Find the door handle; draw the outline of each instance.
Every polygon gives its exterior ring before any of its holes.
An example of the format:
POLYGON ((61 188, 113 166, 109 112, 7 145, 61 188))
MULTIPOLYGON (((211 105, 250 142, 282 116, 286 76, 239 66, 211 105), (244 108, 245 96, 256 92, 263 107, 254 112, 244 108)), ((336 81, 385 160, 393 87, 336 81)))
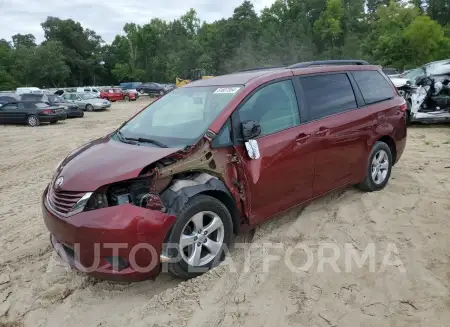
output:
POLYGON ((311 134, 301 133, 295 138, 297 139, 295 139, 297 143, 305 143, 311 136, 311 134))
POLYGON ((329 134, 330 133, 330 129, 325 127, 320 127, 318 131, 314 134, 317 136, 325 136, 329 134))

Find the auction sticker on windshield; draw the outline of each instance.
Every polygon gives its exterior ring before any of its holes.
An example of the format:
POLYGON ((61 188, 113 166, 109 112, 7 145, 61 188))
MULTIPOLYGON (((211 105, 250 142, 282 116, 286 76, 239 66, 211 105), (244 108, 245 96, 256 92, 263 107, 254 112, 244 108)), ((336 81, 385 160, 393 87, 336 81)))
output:
POLYGON ((214 91, 215 94, 220 93, 235 93, 241 88, 239 87, 231 87, 227 88, 219 88, 214 91))

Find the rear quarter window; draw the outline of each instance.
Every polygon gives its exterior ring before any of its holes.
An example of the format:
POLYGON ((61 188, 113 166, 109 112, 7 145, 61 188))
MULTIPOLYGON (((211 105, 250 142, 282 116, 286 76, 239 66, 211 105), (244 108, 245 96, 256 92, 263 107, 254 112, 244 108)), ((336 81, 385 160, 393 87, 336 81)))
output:
POLYGON ((376 71, 354 71, 350 74, 352 74, 356 81, 366 104, 371 104, 379 102, 393 98, 395 94, 393 88, 390 84, 380 72, 376 71))

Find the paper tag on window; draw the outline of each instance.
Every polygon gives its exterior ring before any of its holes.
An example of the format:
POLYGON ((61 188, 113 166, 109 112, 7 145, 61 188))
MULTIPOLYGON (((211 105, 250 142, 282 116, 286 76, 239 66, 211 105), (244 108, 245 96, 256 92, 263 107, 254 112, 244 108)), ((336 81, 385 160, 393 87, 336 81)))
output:
POLYGON ((235 93, 241 88, 239 87, 231 87, 227 88, 220 88, 216 89, 215 94, 222 93, 235 93))

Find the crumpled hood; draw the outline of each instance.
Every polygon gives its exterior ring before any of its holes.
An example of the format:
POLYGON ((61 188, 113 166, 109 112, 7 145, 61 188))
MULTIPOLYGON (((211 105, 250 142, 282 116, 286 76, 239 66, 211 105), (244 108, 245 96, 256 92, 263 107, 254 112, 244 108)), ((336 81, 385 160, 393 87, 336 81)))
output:
POLYGON ((149 146, 139 146, 111 140, 109 136, 92 141, 73 152, 60 164, 58 177, 62 176, 64 179, 61 189, 68 191, 94 191, 100 187, 108 184, 137 177, 142 170, 146 166, 180 150, 176 148, 160 148, 149 146))

